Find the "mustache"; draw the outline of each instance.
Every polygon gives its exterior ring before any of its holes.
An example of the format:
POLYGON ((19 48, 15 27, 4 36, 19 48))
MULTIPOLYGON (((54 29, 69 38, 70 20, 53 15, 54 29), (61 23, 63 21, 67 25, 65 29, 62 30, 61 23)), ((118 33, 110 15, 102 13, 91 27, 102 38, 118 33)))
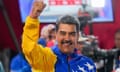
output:
POLYGON ((68 40, 65 40, 61 42, 61 44, 65 44, 66 43, 70 45, 72 44, 72 41, 68 40))

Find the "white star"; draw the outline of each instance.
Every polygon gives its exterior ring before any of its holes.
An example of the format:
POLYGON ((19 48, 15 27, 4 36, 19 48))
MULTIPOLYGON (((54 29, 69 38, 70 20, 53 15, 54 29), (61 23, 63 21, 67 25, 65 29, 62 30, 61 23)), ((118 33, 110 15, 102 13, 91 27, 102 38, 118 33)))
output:
POLYGON ((73 69, 72 72, 75 72, 73 69))
POLYGON ((79 72, 77 71, 71 70, 73 71, 71 72, 79 72))
POLYGON ((93 69, 93 65, 91 65, 87 62, 85 65, 87 66, 89 70, 92 70, 93 69))
POLYGON ((81 67, 78 65, 79 70, 83 72, 86 72, 83 67, 81 67))

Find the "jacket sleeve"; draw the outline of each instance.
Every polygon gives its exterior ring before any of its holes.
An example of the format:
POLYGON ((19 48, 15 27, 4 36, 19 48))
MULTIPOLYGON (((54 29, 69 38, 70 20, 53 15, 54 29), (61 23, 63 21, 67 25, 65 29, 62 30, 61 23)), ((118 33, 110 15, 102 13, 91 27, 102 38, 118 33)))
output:
POLYGON ((25 56, 27 60, 33 69, 38 70, 38 71, 41 70, 43 72, 47 72, 44 70, 53 70, 54 65, 56 61, 56 55, 54 55, 54 54, 50 48, 43 48, 41 44, 40 46, 38 43, 39 33, 39 24, 40 26, 38 19, 33 19, 28 16, 26 20, 26 22, 23 30, 22 41, 22 49, 25 56))

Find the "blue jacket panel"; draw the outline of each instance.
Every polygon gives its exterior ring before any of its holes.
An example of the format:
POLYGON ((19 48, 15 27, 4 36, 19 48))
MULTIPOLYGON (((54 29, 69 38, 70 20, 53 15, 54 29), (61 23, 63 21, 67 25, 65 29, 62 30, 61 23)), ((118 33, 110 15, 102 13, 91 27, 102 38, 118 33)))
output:
POLYGON ((20 72, 32 72, 31 69, 31 67, 30 66, 21 53, 18 53, 20 54, 16 54, 18 55, 14 57, 11 62, 10 67, 11 71, 20 72))
POLYGON ((96 72, 96 68, 93 61, 89 58, 81 55, 79 55, 76 53, 74 53, 68 56, 65 54, 61 53, 57 45, 52 48, 52 49, 54 53, 55 53, 57 57, 57 61, 55 67, 55 72, 96 72), (67 59, 71 58, 70 59, 70 60, 67 59))
POLYGON ((38 41, 38 44, 41 44, 44 48, 46 45, 46 40, 44 38, 40 38, 38 41))

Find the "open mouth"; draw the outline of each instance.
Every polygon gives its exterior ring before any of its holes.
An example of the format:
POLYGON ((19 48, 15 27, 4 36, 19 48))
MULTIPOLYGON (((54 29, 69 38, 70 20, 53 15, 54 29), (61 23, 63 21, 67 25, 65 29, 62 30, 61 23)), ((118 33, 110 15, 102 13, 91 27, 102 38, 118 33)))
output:
POLYGON ((72 45, 72 42, 70 41, 62 41, 61 44, 66 45, 72 45))
POLYGON ((70 44, 68 43, 64 43, 63 46, 70 46, 70 44))

